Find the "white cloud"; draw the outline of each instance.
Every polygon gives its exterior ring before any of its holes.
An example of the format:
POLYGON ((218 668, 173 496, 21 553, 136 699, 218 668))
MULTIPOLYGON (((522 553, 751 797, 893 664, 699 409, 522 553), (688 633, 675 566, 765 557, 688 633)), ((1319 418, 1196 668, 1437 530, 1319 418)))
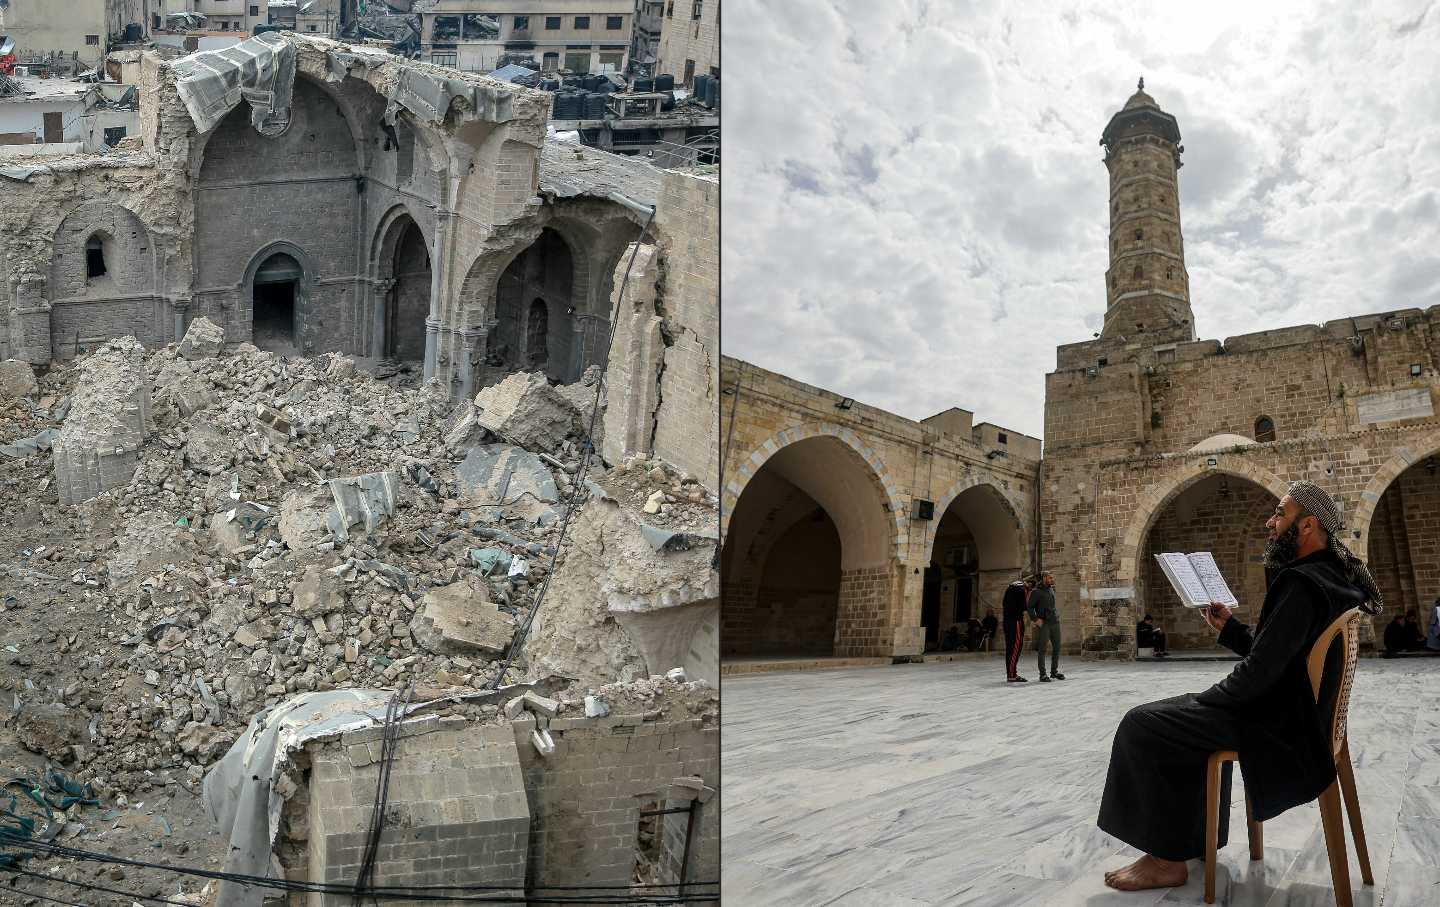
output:
POLYGON ((1178 118, 1186 149, 1180 178, 1182 226, 1198 333, 1216 338, 1373 311, 1440 304, 1440 13, 1427 2, 1120 2, 1107 4, 932 0, 785 0, 731 0, 725 19, 726 84, 723 267, 725 353, 916 419, 958 404, 978 416, 1038 436, 1042 430, 1044 375, 1055 367, 1055 346, 1088 339, 1104 317, 1108 187, 1098 135, 1144 73, 1148 93, 1178 118))

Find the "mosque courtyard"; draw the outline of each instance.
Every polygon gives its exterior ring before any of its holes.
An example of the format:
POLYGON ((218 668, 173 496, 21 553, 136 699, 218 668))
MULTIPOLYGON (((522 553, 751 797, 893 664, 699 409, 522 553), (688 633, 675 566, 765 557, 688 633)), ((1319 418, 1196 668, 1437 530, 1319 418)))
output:
MULTIPOLYGON (((930 906, 1203 904, 1203 862, 1192 861, 1186 886, 1131 894, 1105 888, 1102 873, 1133 861, 1139 853, 1095 827, 1113 731, 1127 709, 1142 702, 1204 689, 1229 671, 1234 662, 1104 663, 1066 659, 1066 681, 1039 685, 1030 651, 1020 664, 1031 683, 1006 685, 1001 660, 993 660, 725 677, 723 763, 727 787, 722 862, 726 905, 930 906)), ((1355 904, 1406 907, 1440 903, 1440 659, 1364 660, 1360 662, 1352 701, 1350 741, 1376 885, 1363 886, 1347 822, 1347 845, 1355 904)), ((1251 863, 1246 847, 1242 774, 1236 770, 1229 845, 1218 854, 1216 904, 1248 907, 1335 904, 1318 807, 1312 802, 1264 824, 1264 861, 1251 863)))

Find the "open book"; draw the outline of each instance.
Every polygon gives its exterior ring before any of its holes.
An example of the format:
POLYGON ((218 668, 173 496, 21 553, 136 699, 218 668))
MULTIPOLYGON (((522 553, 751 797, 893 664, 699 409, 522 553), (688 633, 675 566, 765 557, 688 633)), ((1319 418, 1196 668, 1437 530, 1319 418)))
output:
POLYGON ((1195 608, 1206 608, 1213 602, 1236 608, 1239 603, 1229 588, 1211 553, 1207 552, 1198 552, 1187 555, 1182 553, 1163 553, 1155 555, 1159 565, 1186 607, 1195 608))

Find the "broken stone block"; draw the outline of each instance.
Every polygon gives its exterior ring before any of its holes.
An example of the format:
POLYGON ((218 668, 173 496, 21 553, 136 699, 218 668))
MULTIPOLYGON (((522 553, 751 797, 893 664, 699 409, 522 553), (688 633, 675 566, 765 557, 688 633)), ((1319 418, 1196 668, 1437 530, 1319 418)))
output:
POLYGON ((396 491, 394 475, 388 471, 332 480, 327 483, 334 503, 327 517, 326 525, 338 541, 345 541, 348 537, 349 527, 363 523, 368 536, 396 510, 396 491))
POLYGON ((241 626, 235 633, 233 638, 235 642, 247 648, 254 648, 260 645, 262 641, 258 635, 257 635, 247 627, 241 626))
POLYGON ((256 421, 273 443, 286 443, 290 440, 293 428, 291 422, 280 412, 263 404, 256 404, 256 421))
POLYGON ((222 728, 192 722, 186 726, 179 736, 177 741, 182 751, 193 757, 203 765, 220 758, 229 748, 233 741, 233 734, 222 728))
POLYGON ((342 609, 345 603, 345 591, 334 576, 320 566, 311 566, 306 568, 300 580, 292 586, 293 610, 299 617, 311 619, 321 617, 342 609))
POLYGON ((479 422, 479 412, 473 403, 467 400, 461 402, 452 414, 442 424, 441 429, 443 441, 448 449, 458 452, 484 442, 488 435, 479 422))
POLYGON ((51 449, 53 440, 59 435, 58 429, 46 429, 28 438, 19 439, 9 444, 0 445, 0 454, 19 459, 27 457, 35 453, 51 449))
POLYGON ((35 395, 38 391, 38 384, 29 363, 11 359, 0 362, 0 402, 6 402, 35 395))
POLYGON ((56 485, 60 504, 73 504, 88 500, 111 488, 129 483, 134 474, 140 449, 150 429, 150 401, 143 346, 133 337, 121 337, 104 345, 81 364, 72 407, 52 446, 56 485))
POLYGON ((483 389, 474 400, 480 411, 478 419, 483 427, 510 442, 531 450, 553 453, 567 437, 578 430, 578 413, 573 404, 549 385, 542 373, 514 373, 497 385, 483 389))
POLYGON ((330 536, 326 521, 334 498, 326 489, 303 489, 288 492, 282 500, 278 527, 281 538, 290 549, 296 551, 307 549, 328 540, 330 536))
POLYGON ((186 360, 196 360, 218 356, 224 344, 224 329, 202 315, 190 323, 179 346, 179 355, 186 360))
POLYGON ((205 421, 197 421, 188 431, 184 455, 186 464, 197 471, 210 475, 216 475, 228 469, 232 462, 234 446, 221 432, 210 423, 205 421))
POLYGON ((541 696, 533 691, 526 691, 522 698, 526 709, 531 712, 553 718, 559 713, 560 703, 556 700, 541 696))
POLYGON ((472 448, 456 470, 456 479, 468 504, 486 507, 490 516, 518 517, 540 526, 549 526, 558 520, 559 514, 553 505, 559 501, 559 493, 549 468, 536 455, 520 448, 507 445, 493 444, 472 448))
POLYGON ((665 500, 665 492, 658 490, 649 496, 643 508, 644 512, 648 514, 655 514, 660 512, 660 509, 665 500))
POLYGON ((427 592, 409 627, 417 644, 433 654, 447 655, 477 652, 497 656, 504 653, 510 645, 516 629, 515 618, 499 610, 482 590, 466 583, 457 583, 446 586, 433 588, 427 592))
POLYGON ((508 701, 505 705, 503 710, 505 717, 512 720, 520 716, 525 710, 525 702, 523 696, 518 696, 508 701))

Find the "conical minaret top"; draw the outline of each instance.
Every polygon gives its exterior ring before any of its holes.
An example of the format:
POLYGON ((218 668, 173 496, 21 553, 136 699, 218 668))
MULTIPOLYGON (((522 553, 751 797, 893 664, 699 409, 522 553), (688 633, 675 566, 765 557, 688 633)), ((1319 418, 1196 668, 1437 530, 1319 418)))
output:
POLYGON ((1145 336, 1146 342, 1161 343, 1194 340, 1194 320, 1190 305, 1179 212, 1177 176, 1183 150, 1176 118, 1162 110, 1145 90, 1142 76, 1134 93, 1108 123, 1099 142, 1106 148, 1105 161, 1110 177, 1109 268, 1106 275, 1107 309, 1102 336, 1106 338, 1145 336))

